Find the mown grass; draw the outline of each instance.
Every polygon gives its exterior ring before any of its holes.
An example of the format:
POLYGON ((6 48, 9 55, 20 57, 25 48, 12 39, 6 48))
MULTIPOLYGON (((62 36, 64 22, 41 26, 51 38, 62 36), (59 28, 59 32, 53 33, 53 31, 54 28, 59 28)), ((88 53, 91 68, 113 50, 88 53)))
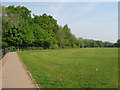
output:
POLYGON ((118 49, 116 48, 84 48, 82 49, 70 49, 42 50, 26 51, 22 51, 18 52, 18 53, 20 57, 23 61, 27 68, 31 73, 33 77, 36 81, 40 87, 45 88, 117 88, 118 86, 118 49))

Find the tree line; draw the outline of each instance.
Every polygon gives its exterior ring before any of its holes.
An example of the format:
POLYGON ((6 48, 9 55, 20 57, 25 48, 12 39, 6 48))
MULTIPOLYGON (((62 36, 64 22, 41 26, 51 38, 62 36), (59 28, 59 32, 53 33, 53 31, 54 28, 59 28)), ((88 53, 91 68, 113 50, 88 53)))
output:
POLYGON ((78 38, 73 34, 72 34, 70 29, 67 24, 63 26, 58 25, 57 20, 56 20, 52 17, 54 16, 48 15, 45 13, 41 15, 35 15, 31 16, 31 11, 25 7, 23 6, 16 6, 16 7, 12 5, 7 7, 2 6, 2 47, 4 48, 8 48, 12 51, 14 51, 17 49, 33 48, 42 49, 47 49, 66 48, 77 48, 96 47, 120 47, 120 39, 115 43, 99 41, 97 40, 88 39, 78 38))

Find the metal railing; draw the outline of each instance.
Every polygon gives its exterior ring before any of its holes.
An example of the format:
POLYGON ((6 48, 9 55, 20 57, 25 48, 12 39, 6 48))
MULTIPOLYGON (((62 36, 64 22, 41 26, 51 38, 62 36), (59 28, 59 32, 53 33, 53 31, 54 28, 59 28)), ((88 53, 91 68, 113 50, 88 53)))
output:
POLYGON ((0 60, 3 56, 3 53, 1 48, 0 51, 0 60))
POLYGON ((5 49, 0 49, 0 59, 6 54, 9 52, 8 48, 3 48, 5 49))

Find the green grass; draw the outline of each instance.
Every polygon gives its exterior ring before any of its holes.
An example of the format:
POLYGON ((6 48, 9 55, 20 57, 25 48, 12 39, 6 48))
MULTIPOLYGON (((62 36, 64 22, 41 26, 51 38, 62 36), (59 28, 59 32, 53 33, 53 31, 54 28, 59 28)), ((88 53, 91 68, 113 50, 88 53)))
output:
POLYGON ((42 50, 36 51, 38 50, 32 51, 22 51, 18 52, 18 53, 20 57, 23 61, 26 66, 31 73, 33 77, 36 81, 40 87, 45 88, 117 88, 118 84, 118 49, 116 48, 85 48, 81 49, 67 49, 47 50, 42 50))

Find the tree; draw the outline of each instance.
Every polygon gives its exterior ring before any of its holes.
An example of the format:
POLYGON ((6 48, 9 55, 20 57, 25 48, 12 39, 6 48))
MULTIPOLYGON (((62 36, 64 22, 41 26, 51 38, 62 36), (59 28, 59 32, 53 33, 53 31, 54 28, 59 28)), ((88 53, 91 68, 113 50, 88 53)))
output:
MULTIPOLYGON (((57 24, 57 20, 56 20, 51 16, 44 13, 45 14, 39 15, 33 15, 33 17, 31 17, 31 11, 26 8, 27 7, 21 6, 9 6, 7 7, 2 7, 2 11, 3 11, 0 17, 2 17, 2 22, 2 26, 0 26, 2 29, 2 42, 3 48, 7 47, 11 49, 12 50, 14 50, 18 48, 27 47, 41 47, 45 49, 51 49, 58 48, 58 46, 61 48, 75 48, 80 47, 78 48, 89 47, 107 47, 120 46, 120 40, 118 40, 115 44, 108 42, 104 42, 96 40, 89 39, 77 38, 76 37, 73 33, 72 35, 71 29, 70 29, 67 24, 62 27, 57 24)), ((0 38, 1 40, 1 36, 0 38)))
POLYGON ((31 27, 32 30, 34 34, 35 39, 34 37, 34 45, 38 47, 41 46, 39 47, 49 48, 51 45, 56 44, 57 44, 57 40, 56 40, 54 36, 53 38, 53 35, 45 31, 45 30, 40 27, 41 26, 37 24, 33 24, 31 27))
POLYGON ((120 40, 119 38, 116 43, 114 43, 115 48, 116 47, 120 47, 120 40))
POLYGON ((105 47, 114 47, 114 44, 110 42, 106 41, 107 42, 104 42, 105 47))
POLYGON ((35 23, 40 25, 42 29, 46 30, 48 33, 56 33, 59 29, 59 27, 57 23, 57 20, 56 20, 51 16, 44 13, 45 14, 39 15, 41 16, 35 15, 34 16, 34 21, 35 23))
POLYGON ((17 47, 17 45, 21 45, 22 44, 22 39, 21 38, 22 37, 22 34, 18 32, 18 27, 11 22, 10 21, 4 21, 4 25, 5 25, 5 27, 3 26, 3 31, 2 34, 3 36, 2 36, 3 38, 2 38, 2 41, 3 41, 3 47, 7 47, 7 46, 14 46, 17 47), (5 28, 6 27, 6 28, 5 28))
POLYGON ((66 35, 64 31, 63 30, 62 26, 59 26, 59 29, 56 34, 56 38, 58 42, 58 44, 60 47, 64 47, 65 45, 65 39, 66 35))
MULTIPOLYGON (((19 6, 16 7, 13 5, 11 6, 6 7, 6 12, 7 16, 11 18, 11 17, 17 15, 20 19, 20 17, 24 19, 32 18, 31 17, 31 11, 26 8, 27 7, 21 6, 23 7, 19 6)), ((12 19, 13 19, 13 18, 12 17, 12 19)))
POLYGON ((34 41, 34 35, 32 30, 31 29, 27 20, 24 20, 20 23, 19 28, 19 32, 22 33, 22 41, 23 39, 22 47, 28 47, 30 44, 31 46, 34 41))

